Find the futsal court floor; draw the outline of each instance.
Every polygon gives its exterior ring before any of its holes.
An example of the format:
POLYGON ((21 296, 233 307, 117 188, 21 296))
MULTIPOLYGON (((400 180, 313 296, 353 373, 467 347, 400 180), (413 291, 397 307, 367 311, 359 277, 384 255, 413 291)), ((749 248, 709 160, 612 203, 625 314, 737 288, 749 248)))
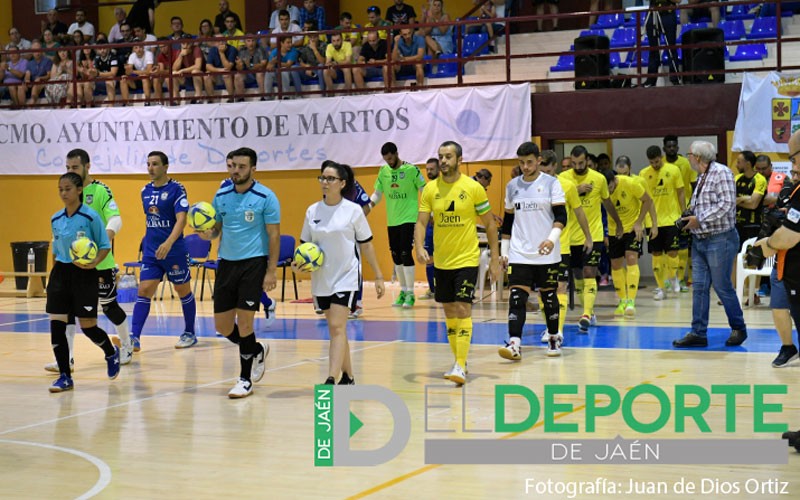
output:
MULTIPOLYGON (((42 369, 52 358, 44 299, 0 298, 0 498, 257 498, 274 499, 313 498, 449 499, 569 498, 567 494, 540 494, 526 489, 526 480, 572 482, 637 480, 676 483, 682 481, 740 482, 739 493, 655 494, 594 492, 574 498, 800 498, 800 455, 786 446, 787 464, 717 465, 530 465, 425 465, 425 385, 439 385, 430 392, 445 409, 429 410, 429 425, 456 430, 445 437, 476 437, 462 430, 462 411, 467 429, 492 428, 495 385, 520 384, 540 393, 547 384, 610 384, 622 393, 639 384, 656 384, 672 395, 677 384, 786 384, 783 412, 769 421, 788 423, 793 430, 800 427, 799 363, 779 370, 770 365, 780 346, 767 305, 744 309, 750 337, 741 347, 724 348, 728 330, 723 311, 713 298, 709 348, 675 351, 670 342, 687 331, 691 316, 691 293, 675 294, 663 302, 653 302, 651 288, 641 290, 635 319, 614 319, 614 290, 602 288, 596 306, 599 324, 586 335, 577 335, 578 308, 569 313, 562 357, 548 359, 538 337, 544 325, 541 314, 528 314, 522 362, 514 363, 499 358, 497 348, 507 336, 507 304, 491 294, 474 306, 474 326, 466 396, 441 376, 453 363, 440 306, 421 299, 411 311, 390 306, 398 287, 389 284, 386 297, 379 301, 367 283, 363 318, 347 323, 357 385, 381 385, 397 393, 410 409, 412 429, 406 448, 392 461, 372 467, 314 467, 314 386, 327 377, 327 326, 308 303, 279 302, 276 321, 268 328, 257 320, 257 335, 271 344, 265 377, 246 400, 229 400, 226 395, 239 373, 238 348, 214 334, 211 300, 198 301, 198 346, 183 351, 172 348, 183 326, 179 300, 155 301, 142 338, 142 349, 114 382, 107 380, 101 351, 80 334, 76 338, 74 391, 53 395, 46 390, 55 377, 42 369), (748 494, 741 485, 748 479, 765 483, 788 481, 788 495, 748 494)), ((725 433, 723 405, 716 398, 706 415, 713 432, 705 435, 691 424, 680 437, 669 424, 656 438, 779 439, 780 435, 753 432, 753 397, 738 397, 736 404, 736 432, 725 433)), ((541 418, 528 432, 478 434, 483 439, 600 438, 653 439, 653 435, 634 433, 617 414, 599 421, 596 432, 543 434, 541 418)), ((365 426, 351 438, 352 449, 376 449, 384 444, 392 430, 392 419, 382 406, 355 403, 353 409, 365 426)), ((574 404, 571 410, 556 415, 559 422, 575 422, 584 430, 585 408, 581 394, 557 397, 557 402, 574 404)), ((634 410, 642 420, 653 420, 659 412, 654 400, 637 400, 634 410)), ((514 401, 510 410, 520 421, 526 414, 525 402, 514 401)), ((301 299, 310 297, 309 282, 299 283, 301 299)), ((113 333, 106 319, 100 325, 113 333)), ((426 290, 418 283, 417 296, 426 290)))

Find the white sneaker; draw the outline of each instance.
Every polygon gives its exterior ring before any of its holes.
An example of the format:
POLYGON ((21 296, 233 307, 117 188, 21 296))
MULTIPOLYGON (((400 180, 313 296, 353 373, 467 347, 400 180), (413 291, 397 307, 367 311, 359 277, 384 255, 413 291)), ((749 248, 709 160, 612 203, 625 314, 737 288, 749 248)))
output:
POLYGON ((351 319, 358 319, 363 313, 363 307, 361 306, 357 306, 354 310, 349 313, 348 318, 351 319))
POLYGON ((675 293, 680 293, 681 291, 681 286, 680 281, 676 276, 672 281, 672 291, 675 293))
POLYGON ((241 378, 239 378, 236 384, 228 393, 228 397, 232 399, 244 398, 250 395, 253 391, 251 382, 241 378))
POLYGON ((254 383, 259 381, 263 378, 265 371, 265 361, 269 353, 270 348, 268 343, 262 342, 257 342, 261 345, 262 349, 261 353, 255 357, 251 371, 251 376, 254 383))
POLYGON ((563 343, 563 334, 559 333, 555 335, 549 335, 548 342, 547 357, 557 357, 561 355, 561 347, 563 343))
POLYGON ((656 288, 654 291, 653 297, 655 301, 658 301, 665 300, 666 296, 665 291, 660 288, 656 288))
POLYGON ((271 305, 265 309, 265 317, 264 328, 270 328, 275 321, 276 317, 276 301, 273 299, 271 305))
POLYGON ((466 375, 464 371, 457 362, 456 362, 451 370, 445 374, 445 378, 459 385, 463 385, 466 380, 466 375))
POLYGON ((541 343, 547 343, 549 340, 549 333, 546 327, 542 332, 540 340, 541 343))
POLYGON ((128 343, 124 344, 118 336, 112 336, 111 338, 112 344, 119 348, 120 352, 120 365, 125 365, 129 364, 132 360, 133 354, 133 344, 129 341, 128 343))
POLYGON ((189 348, 197 344, 198 342, 196 335, 189 332, 184 332, 179 338, 174 347, 177 349, 189 348))
MULTIPOLYGON (((44 368, 47 371, 55 373, 60 373, 57 363, 57 362, 54 361, 45 365, 44 368)), ((70 371, 74 373, 74 359, 70 359, 70 371)))
POLYGON ((597 326, 597 318, 595 314, 593 313, 590 318, 590 326, 597 326))
POLYGON ((498 348, 498 354, 503 358, 508 360, 517 361, 521 360, 521 349, 519 343, 514 341, 507 342, 505 346, 498 348))

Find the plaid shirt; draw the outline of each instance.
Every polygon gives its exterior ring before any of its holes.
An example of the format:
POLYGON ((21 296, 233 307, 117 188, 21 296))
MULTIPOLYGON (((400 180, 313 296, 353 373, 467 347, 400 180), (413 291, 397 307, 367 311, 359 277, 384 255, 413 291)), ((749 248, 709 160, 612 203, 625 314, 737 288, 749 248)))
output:
POLYGON ((691 229, 692 234, 701 239, 728 231, 734 228, 735 224, 736 202, 736 189, 733 174, 727 166, 716 162, 712 162, 705 173, 698 178, 697 186, 691 199, 690 206, 700 225, 699 229, 691 229))
POLYGON ((300 9, 299 18, 299 24, 302 28, 306 21, 310 19, 316 21, 318 30, 326 30, 325 14, 324 9, 320 6, 316 6, 314 12, 309 12, 307 9, 303 8, 300 9))

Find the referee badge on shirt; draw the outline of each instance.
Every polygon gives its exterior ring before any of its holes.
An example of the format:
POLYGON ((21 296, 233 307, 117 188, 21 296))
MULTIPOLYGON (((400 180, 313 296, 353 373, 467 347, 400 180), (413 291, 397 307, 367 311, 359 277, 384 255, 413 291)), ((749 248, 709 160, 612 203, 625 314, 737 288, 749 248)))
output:
POLYGON ((255 219, 255 215, 254 211, 250 210, 246 210, 244 213, 244 217, 246 222, 253 222, 255 219))

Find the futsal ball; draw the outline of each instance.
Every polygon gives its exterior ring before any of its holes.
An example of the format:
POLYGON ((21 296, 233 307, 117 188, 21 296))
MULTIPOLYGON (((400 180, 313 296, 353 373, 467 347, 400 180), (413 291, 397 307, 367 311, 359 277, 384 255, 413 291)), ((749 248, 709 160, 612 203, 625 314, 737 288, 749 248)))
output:
POLYGON ((205 231, 213 228, 216 224, 216 211, 210 203, 206 202, 198 202, 190 207, 188 214, 188 224, 196 231, 205 231))
POLYGON ((310 242, 306 242, 301 244, 295 251, 294 256, 294 261, 302 271, 311 272, 318 270, 322 265, 324 261, 324 254, 318 245, 310 242))
POLYGON ((70 255, 73 261, 80 264, 88 264, 95 260, 98 250, 97 244, 87 237, 81 237, 73 241, 70 246, 70 255))

